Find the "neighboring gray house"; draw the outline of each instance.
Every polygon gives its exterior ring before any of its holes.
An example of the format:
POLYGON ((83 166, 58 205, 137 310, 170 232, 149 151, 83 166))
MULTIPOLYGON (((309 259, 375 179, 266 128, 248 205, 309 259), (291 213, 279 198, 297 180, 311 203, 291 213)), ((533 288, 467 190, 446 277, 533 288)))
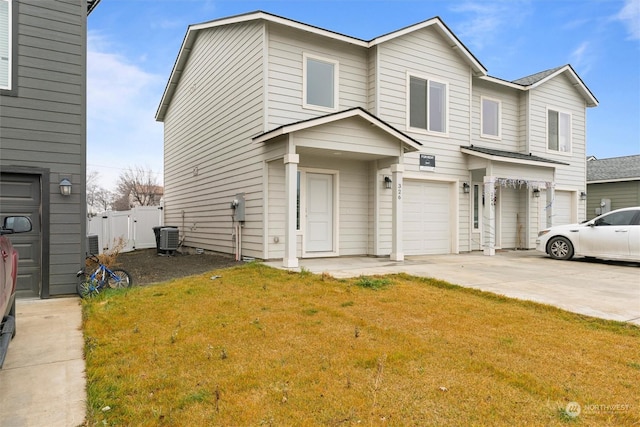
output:
POLYGON ((585 219, 585 205, 578 195, 586 190, 586 109, 599 103, 569 64, 511 82, 489 76, 484 67, 438 17, 366 41, 263 12, 254 12, 189 26, 155 118, 164 123, 165 187, 165 223, 178 226, 185 246, 263 259, 282 259, 284 267, 298 267, 298 258, 355 255, 388 256, 393 260, 403 260, 405 255, 438 254, 480 250, 491 256, 499 248, 534 248, 538 230, 549 225, 585 219))
POLYGON ((75 273, 84 263, 84 253, 86 229, 85 177, 86 161, 86 48, 87 16, 98 1, 73 0, 43 1, 39 0, 0 0, 0 215, 23 213, 30 216, 34 225, 34 231, 11 238, 20 255, 19 268, 18 295, 47 298, 53 294, 75 293, 75 273), (61 186, 71 185, 70 195, 62 195, 61 186))
POLYGON ((603 159, 589 158, 587 162, 587 218, 589 219, 608 211, 626 207, 640 206, 640 155, 632 155, 603 159))

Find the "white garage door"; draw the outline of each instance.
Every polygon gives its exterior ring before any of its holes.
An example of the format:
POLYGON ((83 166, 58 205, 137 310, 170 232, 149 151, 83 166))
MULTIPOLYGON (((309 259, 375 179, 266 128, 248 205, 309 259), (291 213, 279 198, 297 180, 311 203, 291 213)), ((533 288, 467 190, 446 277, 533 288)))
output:
POLYGON ((552 221, 553 225, 560 225, 569 224, 575 222, 572 218, 572 192, 566 191, 555 191, 555 199, 553 203, 553 219, 552 221))
POLYGON ((449 184, 433 182, 405 181, 403 199, 403 252, 408 255, 435 254, 444 254, 451 253, 450 231, 449 184))

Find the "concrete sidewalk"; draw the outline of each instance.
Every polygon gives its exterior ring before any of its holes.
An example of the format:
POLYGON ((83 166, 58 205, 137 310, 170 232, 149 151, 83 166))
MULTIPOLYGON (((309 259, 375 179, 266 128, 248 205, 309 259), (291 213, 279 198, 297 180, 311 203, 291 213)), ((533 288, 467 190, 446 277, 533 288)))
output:
POLYGON ((86 410, 86 390, 85 367, 83 356, 83 338, 81 328, 81 307, 78 297, 43 299, 18 299, 16 309, 17 333, 10 345, 3 368, 0 372, 0 426, 7 427, 48 426, 73 427, 81 425, 84 421, 86 410))

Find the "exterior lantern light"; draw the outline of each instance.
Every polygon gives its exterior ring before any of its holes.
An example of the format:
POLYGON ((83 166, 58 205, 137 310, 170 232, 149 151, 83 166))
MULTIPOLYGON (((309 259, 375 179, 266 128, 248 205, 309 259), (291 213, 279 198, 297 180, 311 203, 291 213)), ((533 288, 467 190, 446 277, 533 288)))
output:
POLYGON ((69 179, 65 178, 61 180, 59 184, 60 190, 61 195, 66 196, 71 196, 72 184, 69 179))
POLYGON ((392 187, 392 180, 390 176, 384 176, 384 184, 386 189, 391 189, 392 187))
POLYGON ((587 193, 584 191, 583 190, 580 194, 580 199, 582 200, 586 200, 587 198, 587 193))
POLYGON ((464 182, 462 187, 465 194, 468 194, 470 191, 470 187, 469 183, 465 182, 464 182))
POLYGON ((536 186, 533 190, 533 196, 537 198, 540 197, 540 189, 537 187, 536 186))

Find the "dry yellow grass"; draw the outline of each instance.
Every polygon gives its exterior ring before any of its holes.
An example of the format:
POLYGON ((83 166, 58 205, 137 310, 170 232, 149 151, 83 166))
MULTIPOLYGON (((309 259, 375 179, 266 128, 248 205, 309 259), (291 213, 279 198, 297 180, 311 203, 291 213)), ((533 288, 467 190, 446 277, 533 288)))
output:
POLYGON ((292 274, 255 263, 158 285, 112 292, 100 298, 83 302, 89 402, 87 425, 227 425, 231 426, 358 425, 630 425, 640 422, 640 327, 582 317, 545 306, 508 299, 431 280, 398 275, 374 279, 374 285, 386 281, 389 285, 377 290, 356 285, 360 279, 336 280, 326 275, 292 274), (568 402, 580 403, 582 411, 576 418, 566 411, 568 402))

